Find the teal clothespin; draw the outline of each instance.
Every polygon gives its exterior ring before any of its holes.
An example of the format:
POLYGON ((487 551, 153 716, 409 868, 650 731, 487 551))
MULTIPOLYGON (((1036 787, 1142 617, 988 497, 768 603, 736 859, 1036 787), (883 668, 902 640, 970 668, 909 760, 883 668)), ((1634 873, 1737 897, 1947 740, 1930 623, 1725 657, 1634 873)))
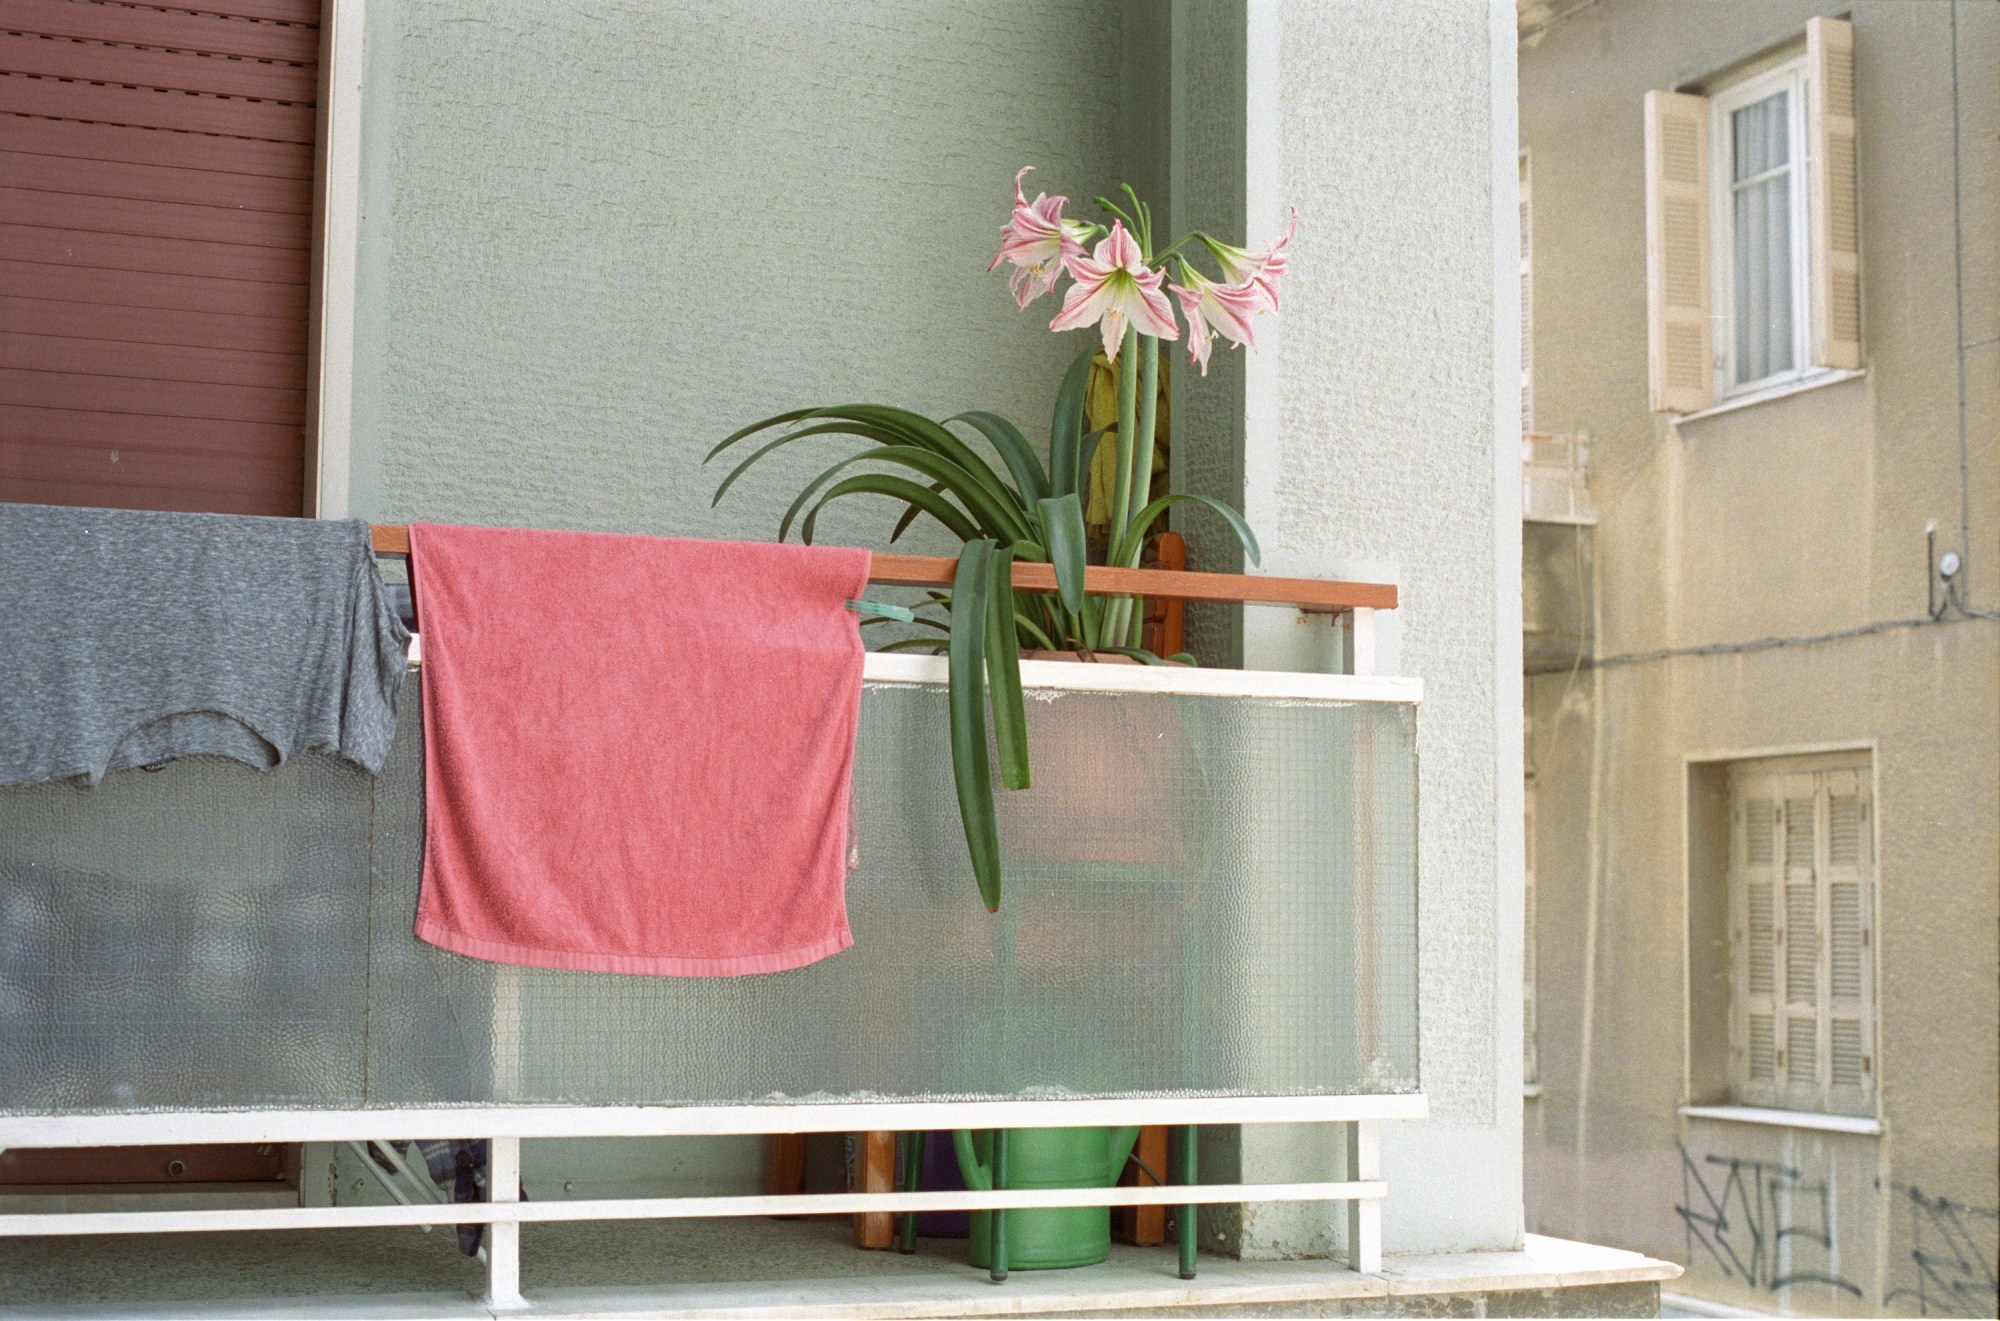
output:
POLYGON ((850 600, 845 601, 845 607, 859 614, 879 617, 906 623, 913 623, 916 617, 911 609, 891 604, 865 600, 850 600))

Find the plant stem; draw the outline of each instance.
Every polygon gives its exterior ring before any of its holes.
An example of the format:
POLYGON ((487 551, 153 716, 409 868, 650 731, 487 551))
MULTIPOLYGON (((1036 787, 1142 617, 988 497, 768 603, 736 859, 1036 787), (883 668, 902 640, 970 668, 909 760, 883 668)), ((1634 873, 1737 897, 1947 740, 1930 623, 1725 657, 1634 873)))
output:
MULTIPOLYGON (((1155 452, 1159 366, 1159 340, 1153 336, 1140 336, 1139 341, 1139 392, 1133 464, 1131 500, 1125 514, 1128 522, 1150 503, 1151 477, 1155 452)), ((1127 646, 1140 646, 1144 611, 1143 601, 1135 598, 1129 607, 1130 615, 1127 646)), ((1144 528, 1130 528, 1132 546, 1126 567, 1136 567, 1143 558, 1144 528)))
MULTIPOLYGON (((1130 516, 1135 509, 1132 485, 1134 453, 1137 428, 1139 359, 1141 338, 1135 327, 1127 324, 1118 361, 1118 421, 1115 450, 1115 475, 1111 514, 1109 547, 1115 550, 1124 539, 1130 516)), ((1126 603, 1122 598, 1107 602, 1102 625, 1104 637, 1114 640, 1121 639, 1125 634, 1126 603)))

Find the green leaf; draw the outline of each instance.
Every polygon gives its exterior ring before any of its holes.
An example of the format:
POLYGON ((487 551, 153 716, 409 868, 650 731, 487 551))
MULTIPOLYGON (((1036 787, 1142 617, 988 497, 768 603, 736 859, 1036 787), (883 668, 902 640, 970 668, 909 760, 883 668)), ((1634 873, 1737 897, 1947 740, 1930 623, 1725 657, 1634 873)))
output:
POLYGON ((1143 648, 1117 646, 1097 648, 1100 652, 1125 656, 1141 662, 1147 665, 1158 666, 1165 665, 1164 661, 1151 651, 1143 648))
POLYGON ((813 415, 819 410, 812 408, 805 408, 782 413, 751 424, 736 431, 712 448, 703 460, 704 464, 741 440, 760 431, 776 426, 786 425, 813 415))
POLYGON ((1206 496, 1183 493, 1164 496, 1148 505, 1136 515, 1125 538, 1116 549, 1112 562, 1116 564, 1135 564, 1137 552, 1146 528, 1162 513, 1177 503, 1192 501, 1219 514, 1235 533, 1254 566, 1261 562, 1261 553, 1257 538, 1241 514, 1226 504, 1206 496))
POLYGON ((1017 426, 1006 418, 988 411, 970 410, 947 418, 944 422, 965 421, 981 431, 999 454, 1013 476, 1016 490, 1024 507, 1031 508, 1047 493, 1048 480, 1039 459, 1017 426))
POLYGON ((1183 651, 1174 654, 1166 658, 1170 663, 1176 663, 1190 667, 1198 667, 1198 661, 1191 653, 1183 651))
POLYGON ((1050 638, 1046 632, 1025 614, 1017 609, 1014 614, 1017 629, 1028 633, 1032 641, 1041 648, 1052 651, 1061 650, 1050 638))
POLYGON ((989 912, 998 912, 1002 880, 986 730, 985 675, 987 601, 994 541, 969 536, 954 573, 949 674, 950 735, 954 777, 968 850, 979 891, 989 912))
POLYGON ((918 638, 901 640, 889 643, 875 649, 878 653, 886 653, 920 649, 935 654, 946 650, 949 644, 941 639, 918 638))
POLYGON ((978 538, 978 530, 966 516, 935 493, 915 483, 891 475, 865 474, 842 480, 825 493, 808 517, 802 530, 802 538, 810 545, 816 514, 833 500, 852 494, 871 494, 888 496, 919 507, 943 524, 960 540, 970 541, 978 538))
POLYGON ((1064 608, 1073 613, 1080 612, 1085 595, 1085 574, 1087 541, 1080 496, 1073 491, 1060 497, 1042 500, 1039 507, 1044 535, 1049 546, 1049 559, 1053 562, 1060 600, 1064 608))
POLYGON ((796 440, 818 434, 847 434, 886 445, 900 443, 900 438, 895 433, 863 424, 842 421, 821 424, 792 431, 765 444, 740 463, 725 477, 712 498, 712 507, 720 502, 726 492, 745 471, 773 451, 796 440))
POLYGON ((822 410, 858 421, 897 431, 906 442, 930 449, 968 472, 997 499, 1019 501, 1002 480, 968 445, 940 423, 910 411, 881 405, 850 405, 838 410, 822 410))
POLYGON ((1080 492, 1084 454, 1083 427, 1087 391, 1094 348, 1086 349, 1075 358, 1065 374, 1059 390, 1052 419, 1050 453, 1050 495, 1059 497, 1080 492))
MULTIPOLYGON (((919 507, 911 506, 900 516, 891 533, 889 540, 892 545, 896 542, 923 511, 919 507)), ((928 488, 934 492, 941 492, 945 489, 943 483, 931 483, 928 488)))
POLYGON ((1011 577, 1014 556, 1011 549, 998 549, 991 556, 989 572, 986 663, 990 682, 996 746, 1003 786, 1014 791, 1031 786, 1024 705, 1019 672, 1018 642, 1011 577))
POLYGON ((1048 561, 1049 554, 1046 548, 1039 543, 1032 540, 1018 540, 1012 544, 1011 550, 1018 561, 1043 563, 1048 561))
MULTIPOLYGON (((869 460, 909 467, 941 484, 947 493, 957 498, 985 534, 1010 542, 1028 535, 1028 530, 1020 514, 994 498, 983 486, 955 464, 924 448, 905 445, 889 445, 849 458, 827 470, 815 483, 830 477, 840 469, 858 461, 869 460)), ((797 499, 786 517, 785 528, 801 504, 811 497, 812 487, 797 499)), ((806 520, 810 527, 818 510, 817 504, 806 520)))

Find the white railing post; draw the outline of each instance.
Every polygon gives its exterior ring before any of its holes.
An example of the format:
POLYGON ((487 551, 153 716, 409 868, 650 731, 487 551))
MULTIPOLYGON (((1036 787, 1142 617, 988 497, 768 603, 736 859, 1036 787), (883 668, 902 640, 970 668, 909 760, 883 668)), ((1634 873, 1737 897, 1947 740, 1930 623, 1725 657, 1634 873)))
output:
MULTIPOLYGON (((1381 1201, 1376 1199, 1348 1201, 1348 1260, 1350 1268, 1358 1272, 1377 1273, 1381 1270, 1382 1247, 1381 1226, 1381 1201)), ((1347 1124, 1347 1179, 1352 1181, 1381 1179, 1380 1129, 1376 1120, 1354 1120, 1347 1124)))
POLYGON ((1338 619, 1340 662, 1342 672, 1351 675, 1373 675, 1376 671, 1376 613, 1372 608, 1357 607, 1344 612, 1338 619))
MULTIPOLYGON (((487 1227, 488 1284, 487 1305, 497 1308, 521 1308, 527 1306, 520 1290, 520 1224, 516 1222, 494 1222, 487 1227)), ((488 1182, 490 1202, 518 1202, 520 1187, 520 1138, 491 1138, 489 1142, 488 1182)))

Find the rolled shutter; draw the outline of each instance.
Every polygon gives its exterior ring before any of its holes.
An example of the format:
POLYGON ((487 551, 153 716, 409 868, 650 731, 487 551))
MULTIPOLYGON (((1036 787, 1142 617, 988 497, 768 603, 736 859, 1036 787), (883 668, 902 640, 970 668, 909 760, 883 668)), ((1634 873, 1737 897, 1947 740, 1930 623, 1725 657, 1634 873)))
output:
POLYGON ((1860 284, 1853 41, 1852 25, 1844 20, 1815 17, 1808 22, 1808 148, 1810 163, 1810 242, 1812 293, 1812 347, 1814 364, 1823 368, 1860 368, 1860 284))
POLYGON ((1650 408, 1656 412, 1691 412, 1707 407, 1714 397, 1710 315, 1708 159, 1708 102, 1706 97, 1653 90, 1645 96, 1645 146, 1647 189, 1647 251, 1650 408))
POLYGON ((291 515, 303 512, 319 0, 223 0, 173 8, 84 0, 8 0, 0 38, 0 500, 291 515))

